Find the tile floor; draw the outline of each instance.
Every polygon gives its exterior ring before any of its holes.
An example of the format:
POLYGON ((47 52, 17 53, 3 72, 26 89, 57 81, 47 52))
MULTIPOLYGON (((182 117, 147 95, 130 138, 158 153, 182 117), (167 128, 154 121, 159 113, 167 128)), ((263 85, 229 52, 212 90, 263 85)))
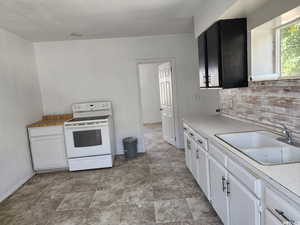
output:
POLYGON ((160 126, 147 126, 145 130, 145 142, 148 153, 140 155, 137 159, 128 161, 120 156, 116 161, 114 169, 107 169, 76 172, 61 172, 36 175, 8 199, 0 204, 0 225, 7 225, 221 225, 218 218, 189 172, 185 167, 184 156, 184 151, 175 148, 163 141, 160 126))

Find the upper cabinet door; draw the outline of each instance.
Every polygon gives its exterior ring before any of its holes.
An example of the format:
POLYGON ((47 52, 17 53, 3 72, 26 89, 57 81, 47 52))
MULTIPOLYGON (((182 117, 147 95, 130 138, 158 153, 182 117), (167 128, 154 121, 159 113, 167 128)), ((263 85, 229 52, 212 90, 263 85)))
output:
POLYGON ((231 88, 246 87, 248 86, 247 63, 247 22, 245 18, 237 19, 222 20, 218 21, 201 34, 198 39, 200 87, 204 88, 205 87, 203 75, 206 68, 207 69, 206 78, 206 87, 211 88, 231 88), (206 40, 206 51, 204 51, 205 47, 205 38, 206 40), (206 67, 204 65, 206 63, 206 67))
POLYGON ((207 56, 208 76, 208 87, 219 87, 220 85, 220 71, 221 73, 220 66, 220 50, 219 29, 219 23, 216 23, 210 27, 207 31, 206 33, 207 37, 207 56))
POLYGON ((222 70, 223 79, 222 80, 222 87, 225 88, 244 87, 248 85, 247 68, 247 26, 246 19, 234 19, 230 20, 222 20, 219 22, 221 46, 222 70))
POLYGON ((206 88, 207 86, 207 59, 206 38, 206 34, 204 31, 198 38, 198 47, 199 65, 199 74, 200 88, 206 88))

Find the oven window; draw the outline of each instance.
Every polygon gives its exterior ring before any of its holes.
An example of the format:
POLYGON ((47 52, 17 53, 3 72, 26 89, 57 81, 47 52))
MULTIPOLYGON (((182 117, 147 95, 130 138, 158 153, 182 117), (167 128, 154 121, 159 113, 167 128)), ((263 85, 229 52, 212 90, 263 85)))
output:
POLYGON ((93 130, 81 131, 77 131, 73 132, 74 144, 75 147, 86 147, 91 146, 102 145, 102 140, 101 131, 100 129, 98 130, 93 130))

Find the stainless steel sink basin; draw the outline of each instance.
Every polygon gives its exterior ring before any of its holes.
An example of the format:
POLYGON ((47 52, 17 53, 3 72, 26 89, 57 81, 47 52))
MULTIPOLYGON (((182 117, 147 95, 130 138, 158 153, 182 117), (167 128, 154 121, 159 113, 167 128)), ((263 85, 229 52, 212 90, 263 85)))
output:
POLYGON ((220 139, 233 147, 242 153, 259 163, 263 165, 277 165, 282 164, 295 163, 300 162, 300 148, 295 146, 284 143, 276 139, 280 136, 270 132, 264 131, 255 131, 253 132, 230 133, 226 134, 217 134, 216 136, 220 139))

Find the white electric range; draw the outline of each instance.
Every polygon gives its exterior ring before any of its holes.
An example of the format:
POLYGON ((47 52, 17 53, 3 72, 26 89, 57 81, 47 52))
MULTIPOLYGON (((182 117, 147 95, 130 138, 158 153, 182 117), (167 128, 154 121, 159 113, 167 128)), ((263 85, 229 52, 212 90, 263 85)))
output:
POLYGON ((112 112, 112 103, 107 101, 105 102, 93 102, 73 104, 72 107, 73 115, 73 119, 69 120, 64 123, 64 128, 66 148, 67 157, 70 171, 104 168, 112 167, 115 153, 114 136, 112 112))

